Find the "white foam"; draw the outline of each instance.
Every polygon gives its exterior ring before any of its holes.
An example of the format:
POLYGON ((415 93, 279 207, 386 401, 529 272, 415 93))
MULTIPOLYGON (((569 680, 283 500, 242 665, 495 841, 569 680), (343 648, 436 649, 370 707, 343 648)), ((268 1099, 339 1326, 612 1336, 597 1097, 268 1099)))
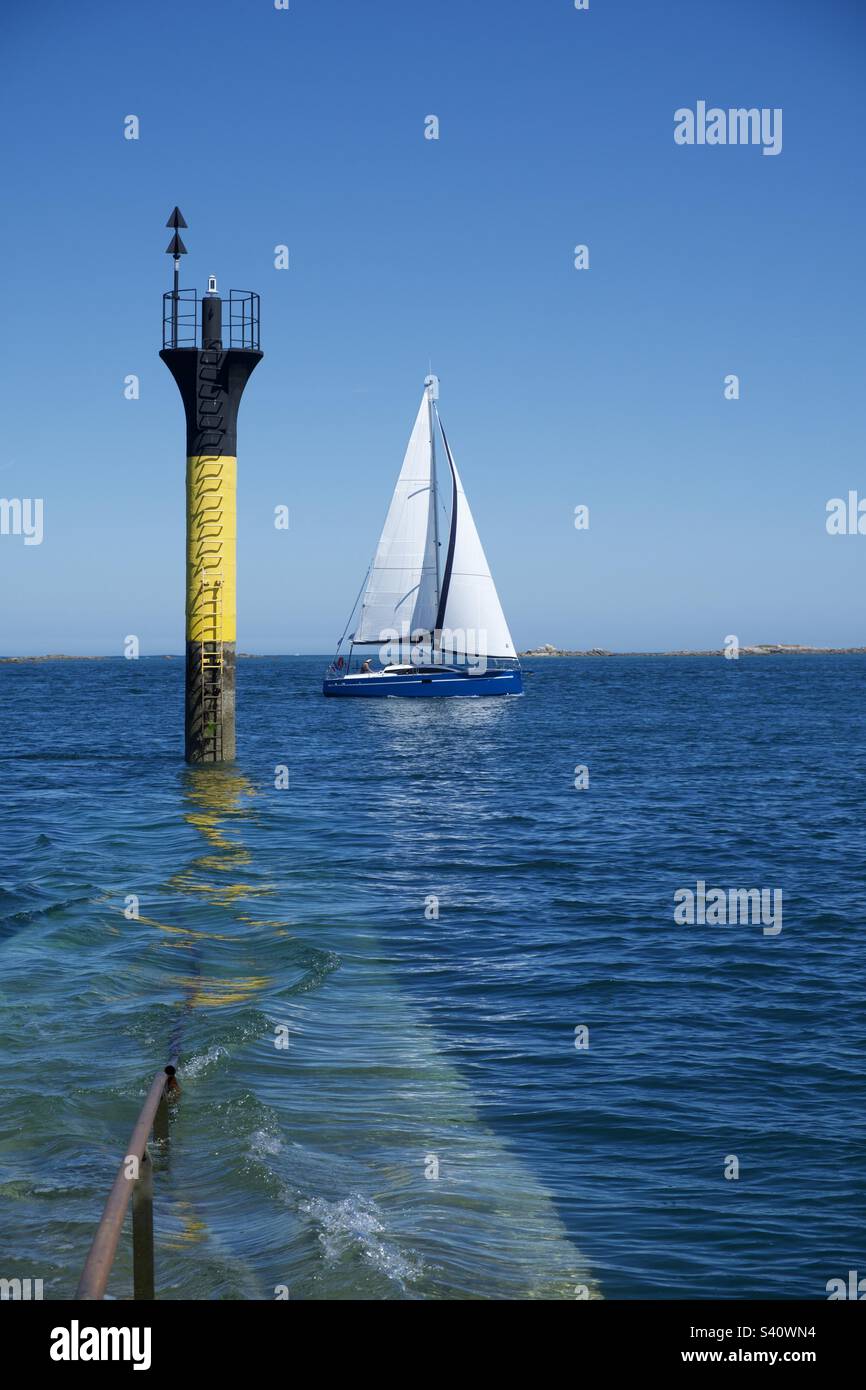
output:
POLYGON ((424 1269, 423 1263, 419 1258, 405 1254, 381 1237, 385 1230, 383 1213, 374 1201, 358 1193, 331 1203, 323 1198, 314 1198, 301 1204, 300 1210, 311 1217, 320 1226, 319 1239, 328 1262, 337 1263, 348 1254, 357 1253, 377 1272, 402 1284, 420 1277, 424 1269))

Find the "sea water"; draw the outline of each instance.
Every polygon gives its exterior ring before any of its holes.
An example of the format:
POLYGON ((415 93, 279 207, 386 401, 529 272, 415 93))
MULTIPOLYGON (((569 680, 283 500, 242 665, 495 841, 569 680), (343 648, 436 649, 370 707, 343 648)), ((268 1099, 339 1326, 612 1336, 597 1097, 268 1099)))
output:
MULTIPOLYGON (((863 1264, 863 1145, 864 657, 534 659, 522 699, 339 702, 319 694, 326 658, 241 659, 238 666, 238 763, 229 769, 186 769, 181 762, 183 674, 179 658, 0 665, 3 720, 0 892, 0 1205, 0 1277, 42 1278, 45 1298, 71 1298, 110 1184, 153 1073, 179 1048, 182 1090, 168 1145, 155 1145, 157 1290, 160 1297, 218 1299, 710 1297, 826 1297, 827 1281, 863 1264), (675 894, 697 886, 781 892, 784 929, 770 937, 750 921, 675 921, 675 894)), ((128 1234, 109 1285, 117 1297, 132 1289, 128 1234)))

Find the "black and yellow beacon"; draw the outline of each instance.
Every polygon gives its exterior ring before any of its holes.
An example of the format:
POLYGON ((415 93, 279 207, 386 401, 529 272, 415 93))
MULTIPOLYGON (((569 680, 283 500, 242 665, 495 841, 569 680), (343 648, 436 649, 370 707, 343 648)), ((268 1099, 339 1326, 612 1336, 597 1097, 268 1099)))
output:
POLYGON ((215 276, 209 277, 207 294, 199 298, 197 290, 179 290, 180 257, 187 253, 178 229, 188 226, 176 207, 166 225, 174 230, 167 251, 174 260, 174 287, 163 296, 163 347, 160 353, 180 391, 186 415, 186 628, 185 759, 192 764, 229 762, 235 758, 237 413, 247 380, 263 355, 259 346, 259 295, 249 291, 230 291, 228 301, 219 298, 215 276))

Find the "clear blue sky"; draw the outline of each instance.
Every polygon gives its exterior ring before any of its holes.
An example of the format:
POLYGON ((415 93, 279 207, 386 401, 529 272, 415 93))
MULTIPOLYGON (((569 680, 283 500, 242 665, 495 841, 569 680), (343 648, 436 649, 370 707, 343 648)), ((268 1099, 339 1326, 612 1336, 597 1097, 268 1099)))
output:
POLYGON ((73 5, 52 0, 3 12, 4 172, 1 495, 45 498, 44 544, 0 536, 0 652, 115 652, 135 632, 145 653, 183 649, 184 434, 179 394, 159 358, 162 291, 170 284, 165 218, 177 202, 189 222, 184 283, 259 290, 265 358, 246 392, 239 430, 239 649, 257 651, 332 651, 375 545, 430 360, 442 380, 441 410, 516 641, 633 649, 719 646, 729 632, 746 641, 865 644, 866 537, 828 537, 824 524, 827 498, 866 488, 863 146, 866 132, 866 7, 852 0, 593 0, 585 13, 568 0, 294 0, 286 13, 267 0, 73 5), (752 147, 677 147, 673 111, 696 103, 783 108, 783 153, 773 158, 752 147), (590 271, 573 270, 574 244, 590 245, 590 271), (741 400, 723 399, 725 374, 740 375, 741 400), (291 530, 274 530, 273 507, 290 505, 291 530), (291 269, 273 269, 275 244, 290 245, 291 269), (140 375, 141 400, 123 399, 126 374, 140 375), (574 531, 576 504, 590 505, 590 531, 574 531), (123 139, 125 115, 140 116, 140 140, 123 139), (427 114, 441 121, 439 142, 423 139, 427 114))

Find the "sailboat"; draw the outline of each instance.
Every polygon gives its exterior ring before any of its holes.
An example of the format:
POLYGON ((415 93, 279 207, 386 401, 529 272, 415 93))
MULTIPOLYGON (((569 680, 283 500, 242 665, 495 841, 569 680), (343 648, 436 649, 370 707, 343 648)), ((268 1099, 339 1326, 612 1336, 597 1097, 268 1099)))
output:
POLYGON ((439 383, 432 374, 425 379, 424 390, 376 552, 348 623, 322 684, 326 696, 383 697, 485 696, 522 694, 521 670, 500 601, 438 411, 439 383), (450 483, 443 498, 437 482, 437 438, 442 441, 450 483))

